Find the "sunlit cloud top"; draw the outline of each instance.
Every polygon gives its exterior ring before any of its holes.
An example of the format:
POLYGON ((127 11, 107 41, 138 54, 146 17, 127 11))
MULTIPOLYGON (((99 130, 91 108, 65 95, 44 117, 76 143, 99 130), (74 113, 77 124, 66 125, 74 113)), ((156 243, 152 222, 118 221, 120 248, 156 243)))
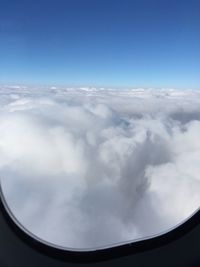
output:
POLYGON ((125 242, 161 233, 176 225, 186 219, 200 206, 200 144, 199 140, 200 126, 200 94, 199 90, 147 89, 124 90, 87 88, 58 88, 54 87, 43 89, 16 86, 10 87, 6 86, 0 88, 0 175, 4 194, 7 202, 17 219, 30 231, 39 237, 54 244, 72 248, 94 248, 120 242, 125 242))

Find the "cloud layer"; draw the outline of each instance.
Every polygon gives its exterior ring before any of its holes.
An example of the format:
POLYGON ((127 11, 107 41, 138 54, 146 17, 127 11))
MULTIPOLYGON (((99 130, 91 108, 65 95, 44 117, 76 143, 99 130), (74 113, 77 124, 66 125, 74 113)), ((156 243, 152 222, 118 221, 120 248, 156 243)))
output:
POLYGON ((73 248, 92 248, 154 235, 166 230, 185 219, 199 207, 200 201, 200 91, 184 90, 145 89, 125 90, 85 88, 74 89, 56 88, 43 88, 11 87, 1 86, 0 93, 0 172, 5 197, 11 209, 20 222, 29 230, 40 238, 58 245, 73 248))

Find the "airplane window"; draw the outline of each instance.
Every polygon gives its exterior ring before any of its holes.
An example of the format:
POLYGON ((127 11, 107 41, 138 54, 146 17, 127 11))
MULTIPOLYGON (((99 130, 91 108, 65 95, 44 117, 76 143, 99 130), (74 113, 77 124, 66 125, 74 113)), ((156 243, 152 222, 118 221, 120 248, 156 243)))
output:
POLYGON ((44 1, 38 6, 34 1, 24 2, 13 1, 13 6, 3 2, 0 12, 0 141, 0 180, 2 197, 12 219, 29 234, 52 245, 68 249, 85 251, 115 246, 163 234, 183 222, 198 210, 200 202, 200 145, 199 141, 200 125, 200 89, 199 70, 200 34, 199 3, 186 1, 130 1, 89 1, 44 1))
POLYGON ((200 95, 199 91, 153 90, 117 90, 82 88, 73 90, 65 88, 44 88, 39 90, 36 88, 6 87, 1 89, 1 114, 0 135, 1 157, 1 179, 2 191, 9 207, 16 218, 25 228, 36 236, 55 245, 77 249, 89 249, 107 246, 117 243, 124 242, 159 234, 180 223, 188 217, 198 208, 200 203, 199 158, 200 149, 198 142, 200 127, 199 117, 200 95))

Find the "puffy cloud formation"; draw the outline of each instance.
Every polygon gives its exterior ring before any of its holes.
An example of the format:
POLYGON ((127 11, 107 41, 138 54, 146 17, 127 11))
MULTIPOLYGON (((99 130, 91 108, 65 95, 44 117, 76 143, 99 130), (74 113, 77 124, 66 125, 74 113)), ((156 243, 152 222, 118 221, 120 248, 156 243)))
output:
POLYGON ((26 228, 37 236, 52 243, 70 248, 93 248, 136 239, 158 234, 169 229, 187 218, 199 207, 200 201, 200 91, 188 90, 152 89, 116 90, 88 88, 71 89, 59 88, 45 88, 9 87, 3 86, 0 90, 0 173, 3 190, 7 201, 11 209, 17 218, 26 228))

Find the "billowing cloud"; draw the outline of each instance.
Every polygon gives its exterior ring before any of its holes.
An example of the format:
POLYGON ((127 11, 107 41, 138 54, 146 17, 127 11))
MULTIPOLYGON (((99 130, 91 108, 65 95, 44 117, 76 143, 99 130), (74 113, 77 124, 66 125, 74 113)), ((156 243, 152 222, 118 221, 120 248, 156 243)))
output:
POLYGON ((118 90, 81 88, 77 89, 51 88, 1 87, 0 92, 0 172, 4 194, 11 209, 19 221, 29 230, 40 238, 58 245, 73 248, 86 248, 97 247, 154 235, 169 229, 188 217, 199 207, 200 201, 200 91, 188 90, 152 89, 118 90))

